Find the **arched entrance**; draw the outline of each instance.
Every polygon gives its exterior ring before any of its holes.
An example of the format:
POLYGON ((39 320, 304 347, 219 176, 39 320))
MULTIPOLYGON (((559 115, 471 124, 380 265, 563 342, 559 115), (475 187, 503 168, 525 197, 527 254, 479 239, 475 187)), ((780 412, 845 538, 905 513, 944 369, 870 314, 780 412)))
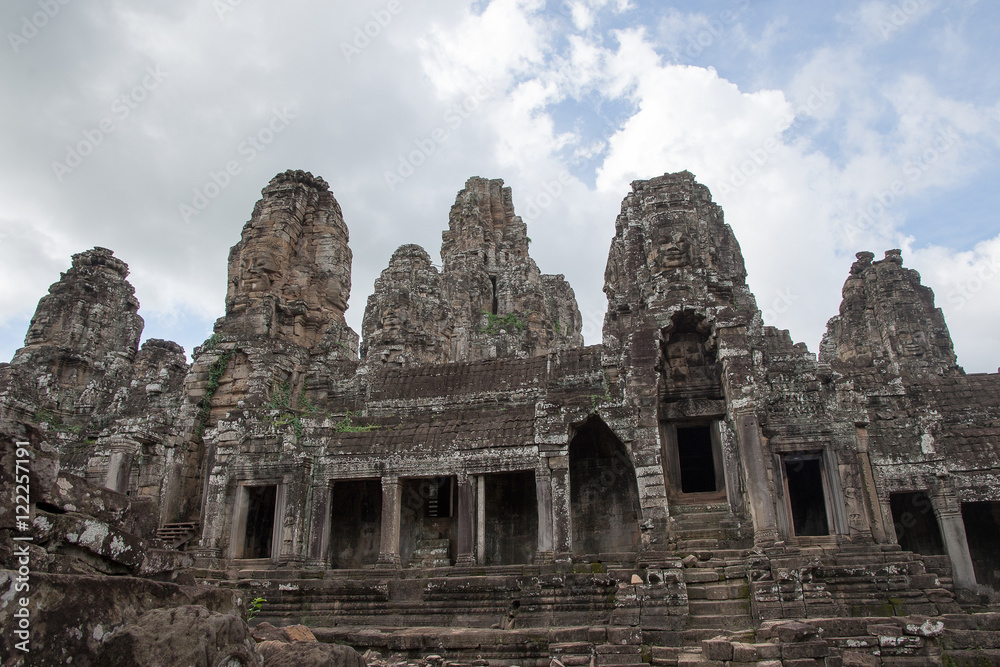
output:
POLYGON ((591 416, 579 429, 570 444, 569 451, 573 554, 578 555, 595 555, 607 553, 636 551, 639 543, 639 528, 640 508, 635 471, 625 446, 599 417, 591 416))

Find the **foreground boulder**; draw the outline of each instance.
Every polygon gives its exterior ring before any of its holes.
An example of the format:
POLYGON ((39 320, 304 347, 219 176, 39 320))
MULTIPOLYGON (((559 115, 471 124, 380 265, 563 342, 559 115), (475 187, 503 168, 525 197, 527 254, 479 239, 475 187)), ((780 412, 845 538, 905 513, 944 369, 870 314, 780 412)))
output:
POLYGON ((237 615, 216 613, 195 604, 169 609, 156 609, 141 616, 135 624, 122 627, 107 637, 99 651, 97 664, 107 667, 132 667, 136 665, 151 667, 170 667, 182 665, 194 667, 261 667, 263 660, 256 651, 247 626, 237 615))
MULTIPOLYGON (((367 667, 364 659, 351 647, 335 644, 328 644, 312 641, 297 641, 282 648, 270 646, 264 662, 264 667, 367 667)), ((270 645, 278 642, 269 642, 270 645)))

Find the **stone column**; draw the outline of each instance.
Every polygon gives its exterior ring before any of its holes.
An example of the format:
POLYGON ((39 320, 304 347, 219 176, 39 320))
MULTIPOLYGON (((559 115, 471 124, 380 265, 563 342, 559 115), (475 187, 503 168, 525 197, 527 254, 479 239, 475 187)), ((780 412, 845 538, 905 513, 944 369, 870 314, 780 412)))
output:
POLYGON ((569 456, 564 456, 549 457, 549 465, 551 472, 551 487, 553 549, 556 560, 570 560, 572 555, 572 516, 569 467, 569 456))
POLYGON ((457 552, 456 565, 475 565, 474 546, 473 497, 472 485, 467 475, 459 475, 458 480, 457 509, 457 552))
POLYGON ((554 558, 553 531, 552 471, 547 465, 538 467, 535 472, 538 520, 537 543, 535 560, 540 563, 551 562, 554 558))
MULTIPOLYGON (((860 470, 866 507, 866 512, 873 538, 877 543, 884 544, 892 542, 886 527, 886 518, 879 497, 869 453, 869 436, 865 425, 857 425, 856 430, 858 463, 860 470)), ((890 516, 888 525, 892 525, 890 516)))
MULTIPOLYGON (((747 477, 747 492, 754 525, 754 544, 759 544, 777 541, 778 535, 773 495, 768 483, 767 467, 765 462, 763 446, 756 417, 751 412, 736 415, 736 427, 739 450, 747 477)), ((776 478, 781 472, 776 471, 776 478)))
POLYGON ((310 531, 308 545, 308 558, 313 566, 327 566, 328 561, 329 536, 331 511, 330 502, 331 488, 328 481, 325 485, 318 484, 312 488, 310 531))
POLYGON ((976 584, 976 579, 973 564, 968 546, 965 527, 958 501, 948 490, 941 490, 934 501, 945 547, 952 564, 952 578, 955 585, 962 588, 970 588, 976 584))
POLYGON ((397 568, 401 566, 399 550, 401 501, 401 484, 398 477, 383 477, 381 481, 382 487, 382 518, 380 542, 380 551, 375 568, 386 569, 397 568))
POLYGON ((475 477, 477 493, 476 506, 476 551, 477 561, 480 565, 485 563, 486 537, 486 515, 485 475, 479 475, 475 477))
POLYGON ((120 493, 124 493, 128 490, 129 474, 132 462, 132 458, 129 451, 116 449, 110 453, 108 469, 105 478, 104 487, 120 493))

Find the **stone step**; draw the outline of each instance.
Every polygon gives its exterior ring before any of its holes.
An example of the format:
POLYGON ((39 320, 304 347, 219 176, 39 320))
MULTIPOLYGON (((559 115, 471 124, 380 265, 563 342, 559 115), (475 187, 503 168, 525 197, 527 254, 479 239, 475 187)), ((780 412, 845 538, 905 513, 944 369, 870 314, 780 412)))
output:
MULTIPOLYGON (((720 631, 731 631, 744 630, 754 625, 749 613, 744 614, 734 614, 712 615, 706 614, 689 616, 688 630, 704 630, 710 633, 720 634, 720 631)), ((701 636, 698 640, 709 638, 715 635, 708 634, 710 636, 701 636)))
POLYGON ((715 539, 708 538, 704 539, 683 539, 677 541, 677 547, 678 551, 683 551, 714 550, 720 547, 720 539, 715 539))
POLYGON ((704 658, 700 651, 696 652, 690 649, 687 649, 679 655, 676 663, 678 667, 706 667, 712 665, 712 663, 704 658))
POLYGON ((735 580, 729 580, 729 582, 710 583, 702 584, 688 584, 687 589, 689 600, 745 600, 749 598, 749 589, 748 584, 744 582, 740 583, 735 580))
POLYGON ((425 549, 448 549, 450 545, 450 540, 446 539, 422 539, 416 541, 416 550, 425 549))
POLYGON ((689 600, 689 607, 691 615, 706 615, 745 614, 749 615, 750 611, 750 604, 749 597, 745 599, 730 599, 714 600, 710 599, 700 600, 689 600))
POLYGON ((709 503, 682 503, 672 504, 669 506, 670 516, 697 513, 720 513, 729 514, 729 505, 725 502, 713 502, 709 503))

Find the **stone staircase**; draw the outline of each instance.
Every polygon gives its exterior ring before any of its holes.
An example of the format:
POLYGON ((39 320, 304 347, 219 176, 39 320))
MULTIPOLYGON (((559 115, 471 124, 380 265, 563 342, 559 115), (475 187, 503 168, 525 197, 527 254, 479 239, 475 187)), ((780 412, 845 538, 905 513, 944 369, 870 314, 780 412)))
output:
POLYGON ((418 539, 408 566, 412 568, 430 568, 447 567, 451 565, 450 554, 450 543, 448 539, 418 539))
POLYGON ((751 541, 740 536, 740 523, 731 513, 727 503, 715 503, 697 504, 683 503, 670 506, 670 538, 678 552, 689 552, 701 550, 734 549, 751 546, 751 541))
POLYGON ((192 539, 200 536, 200 527, 198 522, 184 522, 180 523, 169 523, 159 527, 156 532, 156 537, 168 544, 172 549, 177 549, 192 539))

